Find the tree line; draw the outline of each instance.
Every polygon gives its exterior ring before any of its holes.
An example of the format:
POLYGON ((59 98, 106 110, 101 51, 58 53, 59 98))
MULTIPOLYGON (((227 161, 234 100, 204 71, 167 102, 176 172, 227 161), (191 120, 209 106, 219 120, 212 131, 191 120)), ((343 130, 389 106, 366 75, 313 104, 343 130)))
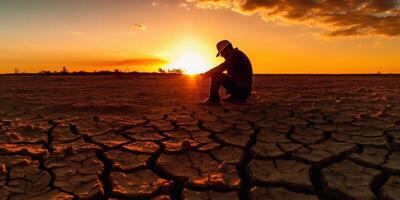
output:
MULTIPOLYGON (((184 73, 185 72, 181 69, 175 68, 169 69, 159 68, 156 72, 146 73, 142 72, 132 71, 126 72, 128 71, 122 71, 119 69, 115 69, 111 71, 109 70, 104 70, 91 72, 83 71, 84 70, 78 71, 69 71, 67 67, 63 66, 60 71, 56 71, 44 70, 39 71, 38 74, 43 75, 56 75, 81 74, 131 74, 171 74, 180 75, 184 73)), ((14 69, 14 74, 31 74, 24 71, 20 71, 19 67, 14 69)))

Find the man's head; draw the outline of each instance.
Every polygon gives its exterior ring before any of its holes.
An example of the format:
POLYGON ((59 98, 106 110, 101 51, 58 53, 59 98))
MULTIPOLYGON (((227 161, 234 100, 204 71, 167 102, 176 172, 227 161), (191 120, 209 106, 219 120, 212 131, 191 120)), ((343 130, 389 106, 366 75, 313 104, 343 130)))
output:
POLYGON ((233 45, 227 40, 223 40, 219 42, 218 41, 217 48, 218 52, 217 57, 221 56, 225 58, 227 58, 232 50, 233 50, 233 45))

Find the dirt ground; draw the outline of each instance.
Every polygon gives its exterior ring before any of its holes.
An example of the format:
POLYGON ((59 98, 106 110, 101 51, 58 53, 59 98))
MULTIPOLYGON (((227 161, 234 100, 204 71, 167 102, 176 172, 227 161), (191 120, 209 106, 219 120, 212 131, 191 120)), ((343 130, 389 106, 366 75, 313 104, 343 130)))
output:
POLYGON ((220 107, 200 106, 196 103, 207 97, 208 82, 199 82, 188 76, 132 75, 103 76, 0 76, 0 200, 31 199, 248 199, 311 199, 377 199, 392 200, 400 198, 400 76, 349 76, 261 75, 255 76, 254 94, 245 104, 224 104, 220 107))

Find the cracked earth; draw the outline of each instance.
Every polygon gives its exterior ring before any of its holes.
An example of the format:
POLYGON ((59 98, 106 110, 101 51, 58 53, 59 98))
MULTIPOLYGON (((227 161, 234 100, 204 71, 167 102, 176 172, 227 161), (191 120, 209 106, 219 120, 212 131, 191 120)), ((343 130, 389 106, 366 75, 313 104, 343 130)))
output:
POLYGON ((221 107, 200 106, 195 103, 207 96, 208 83, 198 83, 188 76, 138 76, 102 76, 52 77, 38 76, 16 77, 0 77, 0 200, 33 199, 254 199, 283 199, 310 200, 317 199, 392 200, 400 198, 400 76, 256 76, 253 96, 244 105, 225 104, 221 107))

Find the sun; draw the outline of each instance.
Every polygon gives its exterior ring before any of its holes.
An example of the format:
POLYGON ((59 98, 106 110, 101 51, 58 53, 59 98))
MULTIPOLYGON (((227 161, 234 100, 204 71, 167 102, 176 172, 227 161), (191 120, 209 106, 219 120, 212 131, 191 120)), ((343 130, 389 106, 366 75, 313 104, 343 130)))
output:
POLYGON ((192 75, 198 74, 206 72, 209 67, 210 67, 205 58, 200 54, 196 52, 186 52, 181 55, 180 55, 174 60, 172 62, 170 66, 173 68, 182 69, 185 74, 192 75))
POLYGON ((208 45, 211 43, 200 39, 191 37, 185 37, 179 42, 175 42, 168 47, 163 51, 159 55, 169 61, 167 65, 163 68, 167 70, 170 69, 181 69, 184 74, 190 75, 194 75, 206 72, 213 67, 219 62, 215 57, 215 50, 213 45, 208 45))

